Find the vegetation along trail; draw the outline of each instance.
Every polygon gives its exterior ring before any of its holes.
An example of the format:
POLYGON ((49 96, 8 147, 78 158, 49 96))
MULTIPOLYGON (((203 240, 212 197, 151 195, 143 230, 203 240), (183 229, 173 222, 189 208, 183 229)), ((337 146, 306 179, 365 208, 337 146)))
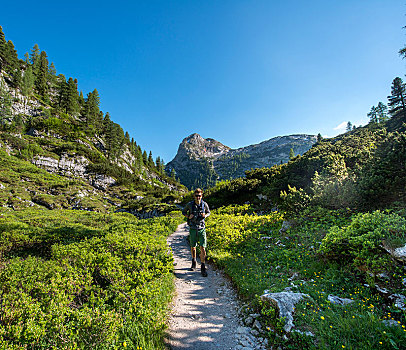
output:
POLYGON ((236 336, 239 325, 237 314, 238 302, 234 292, 229 283, 219 270, 213 270, 212 266, 208 265, 208 277, 202 277, 199 268, 194 271, 189 271, 191 261, 189 247, 186 239, 188 232, 185 224, 181 224, 176 231, 167 240, 173 251, 176 281, 176 296, 173 306, 173 310, 170 320, 168 342, 169 349, 182 349, 206 350, 215 349, 235 349, 242 348, 236 336))

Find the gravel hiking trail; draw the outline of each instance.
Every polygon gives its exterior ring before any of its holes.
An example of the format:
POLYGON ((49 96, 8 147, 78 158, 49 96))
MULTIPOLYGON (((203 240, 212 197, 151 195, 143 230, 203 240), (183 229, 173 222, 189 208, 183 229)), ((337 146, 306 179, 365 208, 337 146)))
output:
POLYGON ((239 304, 235 293, 230 283, 224 276, 220 270, 214 270, 212 264, 206 264, 208 277, 203 277, 200 272, 199 258, 196 271, 189 271, 191 264, 191 257, 190 248, 187 241, 188 232, 186 224, 180 224, 177 229, 168 239, 168 245, 172 248, 174 259, 174 267, 176 291, 176 295, 172 304, 172 312, 169 322, 169 329, 166 344, 170 350, 191 349, 198 350, 225 349, 240 349, 236 331, 240 323, 237 314, 239 304))

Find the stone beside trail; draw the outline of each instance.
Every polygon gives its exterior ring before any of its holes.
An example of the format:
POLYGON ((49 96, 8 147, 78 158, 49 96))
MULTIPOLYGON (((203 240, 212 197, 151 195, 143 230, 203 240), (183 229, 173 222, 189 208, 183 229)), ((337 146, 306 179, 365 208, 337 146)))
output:
POLYGON ((251 333, 249 328, 241 327, 237 312, 239 305, 236 295, 229 282, 219 270, 214 270, 211 265, 207 265, 208 277, 201 277, 199 261, 197 271, 189 271, 191 264, 190 249, 186 240, 188 233, 185 224, 181 224, 176 231, 168 239, 168 243, 173 252, 175 266, 176 286, 176 294, 172 307, 172 314, 169 321, 169 330, 167 340, 167 347, 172 350, 189 349, 200 350, 223 349, 261 349, 256 339, 251 333))

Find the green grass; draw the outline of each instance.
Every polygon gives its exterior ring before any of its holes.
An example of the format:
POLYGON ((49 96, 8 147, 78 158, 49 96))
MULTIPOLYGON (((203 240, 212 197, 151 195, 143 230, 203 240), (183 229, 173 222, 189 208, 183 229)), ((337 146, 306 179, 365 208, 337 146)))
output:
MULTIPOLYGON (((298 220, 295 225, 283 234, 279 233, 283 217, 276 213, 264 216, 247 215, 247 207, 241 207, 242 215, 238 215, 235 206, 232 210, 225 208, 213 211, 207 223, 209 255, 218 265, 222 266, 232 279, 240 293, 255 310, 260 313, 271 345, 292 349, 304 348, 313 349, 396 349, 406 342, 405 314, 373 288, 364 286, 367 282, 372 286, 376 284, 393 292, 405 293, 401 282, 406 276, 405 270, 399 265, 393 262, 386 264, 388 279, 382 279, 378 277, 382 265, 373 262, 388 262, 386 253, 382 250, 368 249, 366 255, 365 249, 371 246, 360 244, 360 236, 355 234, 355 226, 360 231, 378 217, 375 223, 375 238, 382 233, 381 240, 386 237, 378 223, 388 221, 398 228, 397 236, 401 236, 403 219, 389 214, 353 215, 346 211, 313 210, 306 217, 298 220), (287 339, 281 338, 284 321, 279 319, 274 307, 259 300, 264 291, 281 292, 287 287, 291 287, 293 291, 305 293, 311 296, 297 305, 294 318, 294 322, 297 328, 303 331, 311 331, 315 337, 291 333, 287 339), (354 233, 353 238, 356 244, 348 246, 349 251, 334 249, 331 237, 337 238, 337 232, 342 232, 348 235, 351 229, 354 233), (329 294, 345 298, 353 299, 354 303, 345 307, 333 305, 327 299, 329 294), (366 257, 369 262, 369 270, 365 270, 365 265, 355 263, 347 256, 366 257), (337 255, 323 254, 323 250, 318 248, 328 245, 331 250, 341 255, 341 259, 337 255), (384 326, 383 320, 395 320, 399 324, 395 327, 384 326), (375 271, 374 266, 380 268, 375 271)), ((367 235, 366 243, 372 238, 367 235)))

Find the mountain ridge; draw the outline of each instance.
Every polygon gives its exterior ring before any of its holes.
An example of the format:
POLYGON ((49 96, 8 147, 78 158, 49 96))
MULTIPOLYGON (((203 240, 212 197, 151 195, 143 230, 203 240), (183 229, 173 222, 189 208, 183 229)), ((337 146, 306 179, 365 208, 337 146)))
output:
POLYGON ((216 181, 220 180, 235 179, 233 178, 244 176, 245 171, 255 168, 268 167, 288 161, 291 148, 296 155, 305 153, 317 140, 316 135, 296 134, 281 136, 277 136, 259 143, 233 149, 212 138, 204 138, 196 132, 183 139, 173 160, 168 163, 166 168, 167 172, 175 172, 181 183, 188 187, 208 187, 215 184, 216 181))

